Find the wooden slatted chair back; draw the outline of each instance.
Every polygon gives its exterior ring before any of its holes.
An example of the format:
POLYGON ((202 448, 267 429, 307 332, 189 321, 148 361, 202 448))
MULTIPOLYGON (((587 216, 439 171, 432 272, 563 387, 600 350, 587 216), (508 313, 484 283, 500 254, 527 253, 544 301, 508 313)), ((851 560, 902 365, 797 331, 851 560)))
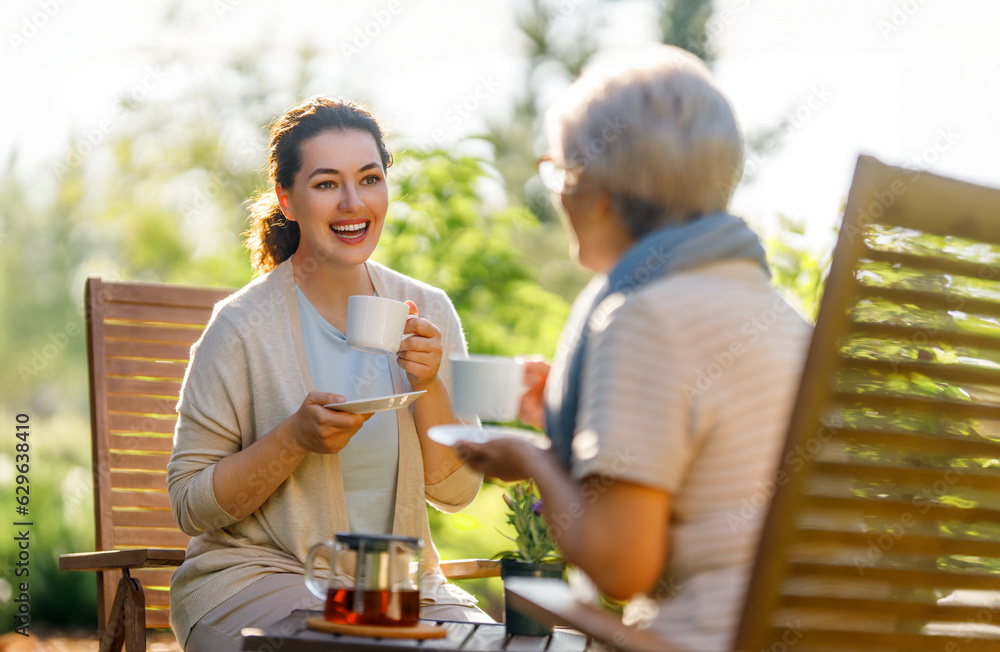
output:
POLYGON ((983 652, 1000 650, 1000 191, 910 170, 889 167, 862 156, 855 175, 790 430, 776 479, 746 505, 764 504, 774 493, 735 649, 796 651, 901 650, 983 652))
MULTIPOLYGON (((166 473, 177 416, 175 409, 191 346, 200 336, 210 318, 214 304, 233 291, 132 282, 115 282, 92 277, 87 280, 85 299, 87 312, 97 550, 153 548, 185 550, 189 537, 175 525, 167 494, 166 473)), ((130 572, 144 586, 147 628, 168 628, 170 569, 138 569, 130 572)), ((99 622, 106 623, 121 571, 98 572, 99 622)))

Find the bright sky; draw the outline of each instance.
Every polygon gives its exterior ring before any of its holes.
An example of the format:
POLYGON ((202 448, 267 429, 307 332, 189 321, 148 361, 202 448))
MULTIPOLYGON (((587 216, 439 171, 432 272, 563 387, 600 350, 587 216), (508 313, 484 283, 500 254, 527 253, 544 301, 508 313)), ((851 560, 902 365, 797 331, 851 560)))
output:
POLYGON ((850 185, 857 156, 867 152, 890 164, 916 167, 986 185, 1000 186, 1000 36, 1000 3, 996 0, 727 0, 716 4, 731 9, 734 21, 722 33, 723 53, 716 72, 748 131, 771 124, 777 116, 797 114, 796 125, 785 137, 780 151, 761 162, 761 173, 741 190, 735 201, 743 214, 763 217, 778 212, 802 218, 822 229, 836 222, 838 208, 850 185))
MULTIPOLYGON (((424 142, 436 138, 446 143, 481 128, 486 118, 504 119, 524 71, 511 3, 506 0, 353 0, 349 2, 234 0, 144 0, 6 0, 0 10, 0 161, 17 148, 22 169, 40 171, 73 132, 115 129, 117 99, 128 93, 164 100, 191 81, 214 80, 231 51, 264 48, 274 75, 287 74, 295 50, 307 41, 319 46, 317 92, 368 98, 395 131, 424 142), (192 64, 193 75, 180 80, 149 66, 163 51, 192 64), (158 27, 169 6, 176 6, 186 28, 166 32, 158 27), (475 108, 466 114, 453 108, 463 102, 475 108)), ((857 154, 870 153, 888 163, 921 167, 974 182, 1000 185, 1000 0, 717 0, 712 26, 718 42, 717 81, 731 99, 749 135, 791 119, 774 152, 750 163, 747 182, 737 193, 733 210, 760 225, 781 214, 804 221, 825 239, 849 187, 857 154)), ((647 1, 619 0, 602 20, 602 41, 613 53, 635 50, 654 36, 647 1)), ((570 21, 585 18, 592 0, 561 0, 570 21)))

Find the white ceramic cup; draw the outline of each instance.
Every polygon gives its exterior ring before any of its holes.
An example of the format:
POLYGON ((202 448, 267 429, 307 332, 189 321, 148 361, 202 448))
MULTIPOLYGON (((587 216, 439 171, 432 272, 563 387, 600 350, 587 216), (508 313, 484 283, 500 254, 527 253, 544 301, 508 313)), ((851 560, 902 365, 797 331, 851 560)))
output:
POLYGON ((410 337, 412 333, 403 334, 409 311, 409 306, 403 302, 376 296, 355 295, 348 298, 348 310, 346 326, 346 337, 348 345, 352 348, 361 351, 378 354, 396 354, 403 339, 410 337))
POLYGON ((467 358, 451 357, 452 375, 452 397, 456 414, 463 417, 477 416, 484 421, 497 422, 511 421, 517 417, 521 398, 526 390, 524 379, 524 362, 518 358, 487 355, 472 355, 467 358))

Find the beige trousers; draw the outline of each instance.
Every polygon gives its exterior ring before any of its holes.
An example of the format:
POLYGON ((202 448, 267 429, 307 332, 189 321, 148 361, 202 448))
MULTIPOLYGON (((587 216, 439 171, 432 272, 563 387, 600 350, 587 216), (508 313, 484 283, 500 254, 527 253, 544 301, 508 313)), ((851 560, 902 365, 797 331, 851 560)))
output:
MULTIPOLYGON (((199 620, 182 646, 185 652, 238 652, 241 648, 240 630, 251 625, 265 630, 297 609, 323 610, 323 602, 308 591, 300 574, 271 574, 252 584, 216 607, 199 620)), ((421 618, 470 622, 494 622, 486 613, 475 607, 444 604, 434 604, 421 607, 421 618)))

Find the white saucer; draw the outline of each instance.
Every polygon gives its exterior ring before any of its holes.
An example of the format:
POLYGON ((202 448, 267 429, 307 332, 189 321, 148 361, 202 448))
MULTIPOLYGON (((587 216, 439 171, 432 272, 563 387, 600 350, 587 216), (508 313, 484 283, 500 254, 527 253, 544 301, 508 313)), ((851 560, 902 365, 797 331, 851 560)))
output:
POLYGON ((467 441, 475 443, 481 443, 503 438, 516 438, 528 441, 542 448, 547 448, 549 443, 548 439, 530 431, 511 427, 493 426, 479 427, 460 424, 437 425, 428 429, 428 436, 433 440, 439 443, 450 446, 460 441, 467 441))
POLYGON ((407 407, 418 397, 426 392, 426 390, 417 391, 367 399, 362 399, 340 403, 323 405, 324 407, 337 411, 342 411, 357 414, 364 414, 388 410, 394 410, 407 407))

